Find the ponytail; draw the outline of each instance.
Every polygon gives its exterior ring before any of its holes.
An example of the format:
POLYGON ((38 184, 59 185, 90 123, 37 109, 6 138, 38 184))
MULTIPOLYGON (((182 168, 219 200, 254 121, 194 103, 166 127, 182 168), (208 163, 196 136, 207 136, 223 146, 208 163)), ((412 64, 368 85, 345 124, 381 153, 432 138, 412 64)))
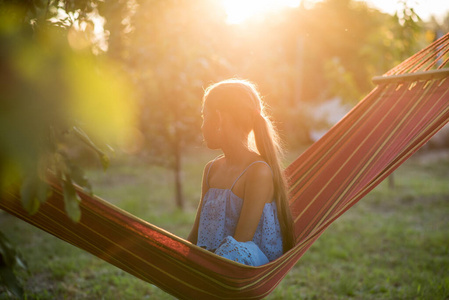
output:
POLYGON ((284 253, 294 247, 295 243, 295 238, 292 218, 288 203, 287 186, 285 177, 281 166, 280 155, 282 151, 277 133, 273 126, 272 122, 257 111, 254 121, 254 127, 253 129, 256 147, 259 153, 270 166, 273 172, 274 192, 274 197, 276 202, 278 218, 280 223, 281 232, 283 237, 283 249, 284 253))
POLYGON ((233 117, 235 122, 240 128, 242 132, 250 136, 248 143, 249 147, 258 152, 269 165, 273 172, 274 196, 277 208, 277 213, 283 239, 283 251, 285 252, 292 248, 295 244, 295 239, 293 222, 288 203, 287 188, 286 180, 281 166, 280 157, 282 150, 279 143, 278 135, 271 122, 263 113, 263 105, 259 94, 254 84, 245 80, 233 79, 229 79, 215 84, 208 87, 205 91, 203 99, 203 104, 207 101, 209 106, 220 111, 229 112, 233 117))

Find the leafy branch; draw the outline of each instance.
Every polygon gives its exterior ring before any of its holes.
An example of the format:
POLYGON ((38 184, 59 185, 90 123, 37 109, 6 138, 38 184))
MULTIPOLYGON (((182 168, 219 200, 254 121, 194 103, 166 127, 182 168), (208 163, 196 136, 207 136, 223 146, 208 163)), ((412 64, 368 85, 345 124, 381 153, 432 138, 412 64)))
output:
MULTIPOLYGON (((40 160, 44 162, 37 166, 38 170, 31 170, 25 177, 21 186, 21 199, 23 207, 31 214, 35 214, 39 209, 40 205, 44 203, 51 194, 51 189, 45 178, 49 172, 54 174, 60 183, 63 189, 64 201, 66 213, 73 221, 78 222, 81 217, 81 212, 79 207, 80 199, 76 192, 75 184, 81 186, 87 193, 92 194, 92 187, 83 170, 68 154, 63 142, 54 134, 51 134, 52 138, 49 139, 50 145, 47 145, 47 151, 41 154, 40 160)), ((94 151, 99 157, 105 171, 109 165, 109 158, 106 153, 97 146, 81 128, 74 126, 63 134, 72 134, 81 143, 94 151)), ((54 129, 50 131, 54 133, 54 129)))

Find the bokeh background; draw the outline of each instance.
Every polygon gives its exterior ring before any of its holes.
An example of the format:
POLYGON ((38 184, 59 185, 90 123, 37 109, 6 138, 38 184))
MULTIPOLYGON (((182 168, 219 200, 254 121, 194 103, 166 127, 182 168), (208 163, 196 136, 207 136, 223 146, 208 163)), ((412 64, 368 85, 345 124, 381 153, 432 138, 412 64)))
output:
MULTIPOLYGON (((23 205, 33 214, 45 200, 49 188, 42 179, 49 168, 66 183, 66 211, 75 220, 79 219, 78 199, 72 187, 75 183, 106 198, 133 198, 135 202, 122 202, 121 206, 134 213, 155 210, 140 216, 167 225, 167 219, 179 218, 179 225, 168 229, 185 235, 193 219, 198 197, 202 165, 218 153, 204 150, 200 129, 201 121, 201 99, 204 88, 214 82, 232 77, 248 79, 256 83, 268 106, 287 148, 286 164, 321 136, 373 88, 372 77, 382 74, 449 31, 449 5, 441 1, 395 0, 388 1, 324 0, 279 1, 223 0, 44 0, 16 1, 0 1, 0 182, 2 189, 18 181, 22 182, 23 205), (149 194, 154 193, 165 187, 172 192, 160 195, 165 208, 158 208, 158 202, 151 202, 149 194), (124 191, 107 192, 117 185, 128 188, 124 191), (136 188, 139 184, 147 185, 143 191, 136 188), (189 177, 199 177, 192 182, 189 177)), ((447 127, 427 145, 427 150, 444 149, 437 155, 448 158, 444 151, 449 145, 448 131, 447 127)), ((4 225, 0 229, 14 235, 17 229, 7 228, 11 219, 0 212, 4 225)))

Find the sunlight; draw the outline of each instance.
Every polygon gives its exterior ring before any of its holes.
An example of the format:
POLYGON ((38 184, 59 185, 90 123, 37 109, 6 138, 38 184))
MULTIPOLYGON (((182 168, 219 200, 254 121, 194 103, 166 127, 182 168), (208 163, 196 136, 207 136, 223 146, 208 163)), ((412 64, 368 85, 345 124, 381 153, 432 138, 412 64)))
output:
POLYGON ((227 16, 227 23, 232 24, 237 24, 241 23, 250 18, 254 16, 263 14, 272 11, 277 10, 288 7, 296 7, 300 5, 300 0, 222 0, 222 4, 226 12, 227 16))

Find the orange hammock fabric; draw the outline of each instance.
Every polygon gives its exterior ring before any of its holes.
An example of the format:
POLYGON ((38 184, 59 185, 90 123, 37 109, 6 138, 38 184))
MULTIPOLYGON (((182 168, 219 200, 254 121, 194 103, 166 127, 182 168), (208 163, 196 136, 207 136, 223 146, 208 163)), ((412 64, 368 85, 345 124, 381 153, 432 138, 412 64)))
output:
POLYGON ((441 69, 447 61, 441 58, 449 51, 449 36, 445 36, 382 77, 376 79, 380 84, 320 140, 313 145, 286 169, 290 184, 290 204, 295 223, 297 245, 278 259, 260 267, 252 267, 239 264, 215 255, 161 229, 135 217, 101 199, 87 195, 80 190, 82 217, 80 223, 74 223, 65 215, 61 189, 55 183, 53 196, 42 206, 37 214, 31 216, 23 210, 17 193, 4 193, 0 201, 0 208, 146 281, 154 284, 174 296, 184 299, 259 299, 267 296, 328 226, 384 179, 417 150, 433 135, 449 121, 449 76, 446 70, 434 70, 437 66, 441 69))

